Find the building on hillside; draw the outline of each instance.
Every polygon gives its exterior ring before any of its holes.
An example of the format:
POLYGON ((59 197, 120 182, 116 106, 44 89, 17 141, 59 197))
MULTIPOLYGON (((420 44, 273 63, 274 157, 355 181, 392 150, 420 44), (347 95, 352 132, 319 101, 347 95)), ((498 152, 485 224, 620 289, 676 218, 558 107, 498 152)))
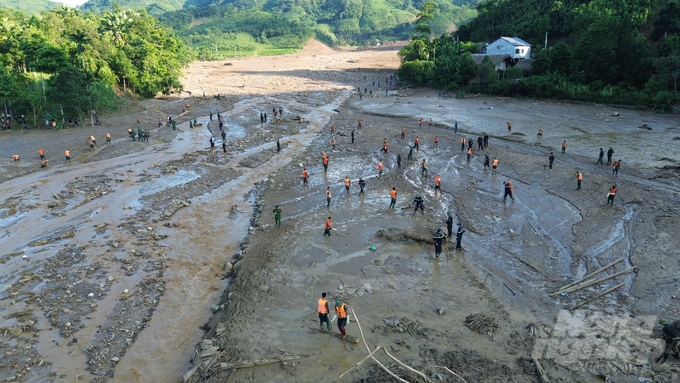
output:
POLYGON ((474 60, 477 65, 481 64, 485 57, 489 57, 494 66, 497 71, 504 71, 509 68, 517 66, 525 72, 529 72, 531 68, 531 63, 532 45, 517 37, 502 37, 495 41, 490 43, 483 43, 479 54, 472 54, 474 60))

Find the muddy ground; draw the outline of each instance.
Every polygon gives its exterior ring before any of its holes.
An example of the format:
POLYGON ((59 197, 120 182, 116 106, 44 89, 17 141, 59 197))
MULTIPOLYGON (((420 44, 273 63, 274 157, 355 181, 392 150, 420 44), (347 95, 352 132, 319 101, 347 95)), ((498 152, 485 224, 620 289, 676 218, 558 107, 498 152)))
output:
MULTIPOLYGON (((0 150, 23 156, 19 165, 6 157, 0 167, 0 285, 0 375, 11 381, 282 381, 396 381, 371 360, 339 380, 339 376, 368 354, 364 346, 319 333, 316 303, 322 291, 345 301, 355 311, 369 347, 384 346, 389 353, 435 381, 461 381, 444 367, 472 382, 540 381, 532 357, 538 359, 551 381, 676 381, 680 365, 674 357, 661 364, 653 362, 663 349, 657 318, 679 319, 680 269, 678 254, 678 121, 676 117, 596 105, 478 97, 456 100, 431 90, 390 88, 385 97, 384 76, 398 66, 395 47, 359 51, 333 50, 314 43, 298 54, 278 58, 193 64, 186 72, 183 97, 143 102, 125 113, 102 117, 103 126, 55 132, 13 133, 0 137, 0 150), (441 260, 433 260, 434 248, 428 239, 445 222, 447 210, 467 229, 459 252, 447 242, 441 260), (619 259, 623 259, 596 277, 620 274, 599 284, 562 295, 549 295, 564 285, 619 259), (599 147, 611 147, 625 165, 618 178, 611 177, 611 166, 595 164, 599 147), (152 135, 148 143, 130 142, 125 132, 141 114, 152 135), (498 174, 483 171, 483 153, 500 159, 498 174), (459 146, 462 136, 476 140, 470 162, 459 146), (176 115, 179 129, 157 128, 156 119, 176 115), (605 205, 606 193, 614 181, 620 189, 613 209, 605 205), (216 114, 220 110, 227 138, 227 154, 223 154, 216 114), (416 192, 425 198, 425 212, 413 215, 411 203, 416 192), (274 227, 271 212, 276 203, 283 208, 283 227, 274 227), (44 148, 53 165, 40 172, 37 149, 44 148), (506 180, 514 182, 515 200, 501 201, 506 180), (490 135, 490 147, 477 151, 476 138, 485 131, 490 135), (407 161, 408 145, 417 135, 421 143, 412 161, 407 161), (618 289, 575 310, 569 309, 619 284, 618 289), (324 238, 323 223, 330 215, 336 230, 324 238), (66 144, 75 155, 70 166, 61 161, 66 144), (304 166, 310 173, 310 188, 302 188, 301 173, 304 166), (85 138, 95 135, 101 148, 90 151, 85 138), (434 176, 441 175, 443 194, 434 195, 434 176), (388 209, 391 187, 398 192, 396 209, 388 209), (352 94, 357 87, 373 89, 374 97, 352 94), (323 151, 331 157, 327 175, 320 164, 323 151), (337 149, 331 148, 330 124, 336 125, 337 149), (583 190, 576 190, 576 170, 584 173, 583 190), (366 179, 366 194, 358 196, 358 177, 366 179), (558 159, 551 171, 546 162, 551 149, 558 159), (325 188, 330 185, 334 199, 326 209, 325 188), (113 146, 103 147, 105 132, 113 133, 113 146), (284 108, 284 116, 272 119, 271 107, 284 108), (427 159, 429 176, 421 176, 421 159, 427 159), (347 197, 343 185, 345 175, 353 181, 347 197), (218 149, 207 148, 210 135, 216 136, 218 149), (389 143, 389 156, 380 152, 383 138, 389 143), (558 154, 561 141, 568 140, 567 154, 558 154), (258 112, 268 112, 269 122, 261 125, 258 112), (380 180, 377 176, 377 161, 386 165, 380 180), (188 128, 194 117, 202 126, 188 128)), ((379 351, 375 357, 404 380, 423 381, 379 351)), ((358 324, 352 316, 347 333, 359 336, 358 324)))

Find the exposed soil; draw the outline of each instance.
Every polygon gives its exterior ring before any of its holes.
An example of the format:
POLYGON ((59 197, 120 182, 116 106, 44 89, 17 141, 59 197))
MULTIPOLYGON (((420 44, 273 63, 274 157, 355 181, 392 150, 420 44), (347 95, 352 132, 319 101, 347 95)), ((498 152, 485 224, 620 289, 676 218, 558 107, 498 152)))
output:
MULTIPOLYGON (((434 381, 460 381, 455 372, 469 382, 539 381, 533 357, 539 360, 550 381, 677 381, 680 363, 671 355, 665 363, 654 362, 664 349, 657 318, 679 319, 680 267, 678 256, 679 151, 677 118, 640 111, 619 111, 606 106, 482 97, 451 99, 427 89, 401 89, 384 81, 398 65, 397 46, 353 51, 332 49, 312 44, 297 55, 194 64, 186 70, 185 93, 179 98, 149 100, 118 115, 100 117, 104 125, 56 132, 34 131, 1 135, 0 150, 9 154, 0 165, 0 375, 8 381, 102 382, 195 381, 271 382, 332 381, 396 382, 372 360, 341 378, 337 378, 367 355, 357 324, 361 325, 368 347, 384 346, 386 351, 434 381), (323 291, 356 311, 347 327, 349 341, 338 340, 334 321, 331 334, 320 333, 316 304, 323 291), (449 239, 439 260, 433 259, 432 234, 445 223, 448 210, 466 228, 461 251, 449 239), (596 278, 621 273, 592 286, 551 297, 561 287, 621 258, 596 278), (625 166, 614 179, 611 166, 595 164, 598 150, 612 146, 625 166), (126 132, 140 114, 150 141, 132 142, 126 132), (498 175, 483 169, 484 152, 499 159, 498 175), (605 205, 607 191, 616 182, 619 192, 613 208, 605 205), (175 115, 178 130, 157 126, 157 119, 175 115), (470 162, 459 144, 462 136, 475 143, 470 162), (514 200, 503 201, 503 181, 513 181, 514 200), (425 211, 412 214, 415 192, 425 199, 425 211), (51 166, 40 171, 37 150, 46 150, 51 166), (272 225, 274 204, 283 208, 282 227, 272 225), (477 136, 489 133, 490 147, 477 151, 477 136), (330 215, 336 230, 324 238, 322 225, 330 215), (408 160, 408 145, 418 136, 420 149, 408 160), (217 111, 222 118, 227 150, 223 154, 217 111), (613 291, 575 310, 570 309, 617 285, 613 291), (396 209, 388 209, 391 188, 398 192, 396 209), (85 138, 95 134, 100 148, 90 150, 85 138), (303 167, 310 173, 309 188, 301 186, 303 167), (434 177, 441 175, 442 193, 434 194, 434 177), (358 195, 358 177, 366 179, 366 194, 358 195), (62 156, 67 147, 74 156, 70 164, 63 164, 62 156), (576 171, 583 172, 583 190, 576 190, 576 171), (551 171, 546 160, 551 150, 558 157, 551 171), (357 87, 374 90, 362 98, 355 94, 357 87), (322 152, 329 156, 328 174, 323 172, 322 152), (326 205, 326 186, 334 195, 329 209, 326 205), (567 154, 558 153, 562 140, 568 140, 567 154), (114 137, 110 147, 102 139, 108 131, 114 137), (389 155, 381 153, 383 138, 389 143, 389 155), (426 159, 429 175, 421 174, 421 160, 426 159), (347 175, 352 183, 346 196, 343 180, 347 175), (22 156, 18 164, 8 158, 15 152, 22 156), (283 115, 273 118, 272 108, 283 109, 283 115), (260 123, 260 112, 268 112, 268 122, 260 123), (385 167, 379 179, 377 165, 380 159, 385 167), (216 149, 209 148, 209 137, 216 137, 216 149)), ((389 370, 410 382, 426 380, 378 351, 375 355, 389 370)))

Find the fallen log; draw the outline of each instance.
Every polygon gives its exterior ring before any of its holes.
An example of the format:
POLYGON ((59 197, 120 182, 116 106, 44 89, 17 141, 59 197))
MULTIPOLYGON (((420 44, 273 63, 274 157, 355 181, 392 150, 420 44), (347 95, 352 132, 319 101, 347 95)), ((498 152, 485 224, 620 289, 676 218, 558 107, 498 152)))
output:
POLYGON ((586 283, 572 287, 563 291, 563 292, 568 293, 582 289, 605 281, 616 277, 623 274, 627 273, 635 269, 635 266, 629 268, 619 272, 600 279, 590 281, 586 283))
POLYGON ((412 239, 420 242, 424 242, 430 244, 434 244, 434 240, 433 240, 431 235, 425 235, 421 233, 405 230, 403 233, 404 238, 412 239))
POLYGON ((607 290, 602 293, 579 304, 569 309, 570 310, 574 310, 597 299, 604 296, 625 285, 625 282, 624 282, 620 284, 607 290))
POLYGON ((535 358, 532 354, 532 358, 538 374, 541 381, 541 383, 549 383, 549 380, 546 374, 537 358, 535 358))
POLYGON ((550 296, 555 296, 560 294, 566 289, 578 284, 583 281, 615 265, 623 260, 625 258, 621 258, 617 260, 581 278, 566 285, 562 287, 557 291, 553 293, 550 294, 550 296))
POLYGON ((277 363, 295 360, 300 359, 305 356, 297 355, 291 356, 284 356, 277 358, 271 358, 263 359, 248 361, 244 361, 237 363, 220 363, 220 369, 225 370, 247 368, 277 363))
POLYGON ((338 377, 342 379, 343 376, 359 367, 367 360, 370 358, 372 358, 375 353, 380 350, 383 346, 381 346, 377 347, 377 348, 364 358, 358 362, 350 369, 346 371, 338 377))

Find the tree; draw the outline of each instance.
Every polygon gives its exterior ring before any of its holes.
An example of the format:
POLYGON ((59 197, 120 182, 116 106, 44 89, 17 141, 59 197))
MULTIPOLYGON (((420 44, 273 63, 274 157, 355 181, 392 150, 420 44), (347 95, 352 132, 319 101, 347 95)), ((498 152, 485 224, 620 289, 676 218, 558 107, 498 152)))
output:
POLYGON ((61 49, 57 47, 46 45, 37 51, 37 60, 34 66, 34 69, 40 72, 47 73, 57 73, 60 69, 69 65, 66 53, 61 49))
POLYGON ((427 36, 431 34, 430 23, 434 18, 434 17, 439 11, 438 4, 433 1, 429 1, 422 5, 420 12, 416 16, 415 28, 417 32, 427 36))
POLYGON ((55 111, 60 111, 63 118, 66 119, 77 117, 82 120, 81 116, 87 112, 89 108, 89 98, 87 94, 87 84, 83 73, 79 70, 72 66, 66 66, 59 71, 55 76, 51 77, 48 81, 49 88, 48 93, 49 98, 54 103, 55 111))
POLYGON ((467 84, 475 75, 477 71, 476 65, 472 56, 469 52, 462 54, 459 59, 456 67, 458 80, 457 82, 461 84, 467 84))
POLYGON ((483 60, 477 69, 477 76, 479 80, 481 85, 485 87, 491 83, 496 80, 497 76, 495 68, 492 62, 489 57, 490 56, 485 56, 483 60))
POLYGON ((668 84, 673 87, 674 94, 677 95, 678 93, 678 79, 680 76, 680 55, 676 54, 663 57, 656 58, 655 63, 659 76, 662 80, 668 84))

